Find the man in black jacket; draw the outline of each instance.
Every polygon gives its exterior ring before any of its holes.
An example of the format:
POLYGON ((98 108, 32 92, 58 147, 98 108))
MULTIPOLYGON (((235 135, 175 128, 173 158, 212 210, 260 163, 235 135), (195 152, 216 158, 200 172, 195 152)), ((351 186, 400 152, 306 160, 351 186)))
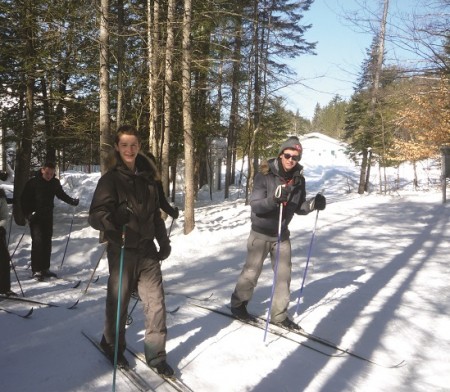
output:
POLYGON ((289 319, 287 310, 290 299, 291 263, 291 251, 290 234, 288 226, 294 214, 305 215, 314 210, 325 210, 326 202, 325 197, 319 193, 313 198, 306 200, 305 179, 303 175, 303 167, 299 164, 302 154, 302 147, 297 137, 290 137, 280 147, 278 156, 262 163, 260 167, 260 171, 256 174, 250 202, 251 208, 251 230, 247 242, 247 258, 231 298, 231 311, 237 318, 247 320, 252 319, 246 308, 248 303, 251 299, 263 266, 264 259, 270 254, 273 269, 278 262, 277 276, 270 318, 272 323, 281 325, 290 329, 301 329, 298 325, 289 319))
POLYGON ((47 162, 39 171, 36 176, 32 178, 26 183, 20 200, 23 213, 29 223, 32 241, 31 258, 31 263, 33 278, 38 281, 42 281, 46 278, 51 277, 56 277, 56 274, 50 270, 50 262, 52 245, 53 225, 53 218, 54 198, 55 196, 66 203, 75 206, 79 205, 79 200, 68 196, 64 191, 59 180, 55 176, 55 165, 51 162, 47 162))

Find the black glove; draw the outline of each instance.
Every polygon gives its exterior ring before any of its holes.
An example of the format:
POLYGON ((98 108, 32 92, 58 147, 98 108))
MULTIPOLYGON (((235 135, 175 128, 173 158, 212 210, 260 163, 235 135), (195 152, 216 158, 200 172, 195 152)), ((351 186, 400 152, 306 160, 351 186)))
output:
POLYGON ((113 214, 113 221, 116 226, 121 228, 129 222, 132 211, 128 206, 126 202, 122 202, 117 208, 115 212, 113 214))
POLYGON ((324 210, 326 206, 326 198, 320 193, 318 193, 312 200, 311 206, 311 210, 324 210))
POLYGON ((164 242, 160 245, 160 249, 157 255, 159 260, 161 261, 167 259, 169 256, 171 252, 170 240, 166 241, 168 242, 164 242))
POLYGON ((0 238, 4 238, 2 239, 6 238, 6 229, 2 226, 0 226, 0 238))
POLYGON ((173 210, 172 214, 170 214, 173 219, 178 219, 179 215, 179 211, 178 207, 175 207, 173 210))
POLYGON ((277 204, 286 203, 288 200, 289 196, 291 192, 291 187, 289 186, 280 186, 277 190, 273 198, 273 199, 277 204))
POLYGON ((73 198, 72 197, 71 202, 70 204, 74 206, 78 206, 79 204, 79 199, 77 198, 73 198))

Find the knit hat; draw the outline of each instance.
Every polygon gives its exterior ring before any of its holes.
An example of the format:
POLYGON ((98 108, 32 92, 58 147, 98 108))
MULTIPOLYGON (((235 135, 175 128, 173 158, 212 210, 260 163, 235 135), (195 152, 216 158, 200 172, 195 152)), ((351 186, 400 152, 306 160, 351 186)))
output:
POLYGON ((278 156, 283 153, 284 150, 289 149, 297 150, 298 151, 300 156, 302 155, 302 146, 297 136, 291 136, 282 144, 279 151, 278 156))

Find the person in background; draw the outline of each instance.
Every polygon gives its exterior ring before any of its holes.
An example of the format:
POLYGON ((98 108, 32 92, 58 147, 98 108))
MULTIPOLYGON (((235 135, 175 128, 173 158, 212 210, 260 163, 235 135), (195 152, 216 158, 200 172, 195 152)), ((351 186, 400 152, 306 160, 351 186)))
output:
POLYGON ((107 170, 100 179, 94 192, 89 213, 89 223, 95 229, 102 231, 107 242, 107 252, 109 271, 107 290, 104 330, 100 345, 114 365, 114 355, 117 348, 117 366, 125 368, 129 365, 124 353, 126 346, 126 328, 127 310, 132 292, 137 286, 138 294, 142 301, 145 315, 144 351, 147 364, 162 376, 171 377, 175 372, 167 362, 166 345, 167 334, 165 298, 164 294, 160 261, 169 257, 171 248, 164 221, 161 216, 157 185, 159 177, 156 167, 150 159, 140 152, 141 144, 137 129, 130 125, 121 125, 117 131, 112 158, 107 170), (116 321, 119 315, 118 346, 116 348, 116 321), (120 314, 118 315, 119 285, 121 285, 120 314), (159 251, 154 243, 155 238, 159 247, 159 251), (122 265, 122 281, 119 280, 122 265))
MULTIPOLYGON (((10 263, 11 259, 8 248, 6 238, 6 231, 9 215, 6 195, 4 189, 0 188, 0 294, 8 296, 17 296, 17 294, 11 290, 10 271, 10 263)), ((3 177, 3 173, 0 173, 0 179, 4 181, 3 177)))
POLYGON ((294 214, 305 215, 314 210, 325 210, 326 202, 325 196, 319 193, 312 199, 306 201, 305 179, 303 175, 303 168, 299 163, 302 156, 302 147, 297 137, 290 137, 281 145, 277 157, 262 162, 259 172, 255 175, 253 189, 250 200, 251 210, 251 230, 247 242, 247 258, 231 297, 231 311, 236 318, 246 320, 254 320, 247 310, 247 304, 251 299, 261 273, 264 260, 270 254, 273 269, 277 256, 278 236, 280 240, 279 247, 277 276, 270 316, 271 322, 296 331, 301 328, 288 317, 288 306, 290 301, 291 261, 291 250, 290 233, 288 226, 294 214), (282 211, 281 233, 278 232, 280 210, 282 211))
POLYGON ((54 272, 50 271, 50 262, 52 246, 54 198, 55 196, 66 203, 75 206, 79 205, 79 199, 71 197, 65 193, 59 180, 55 176, 55 164, 47 161, 34 177, 28 180, 21 195, 20 201, 22 210, 25 217, 29 224, 32 241, 31 254, 32 277, 38 281, 57 276, 54 272))

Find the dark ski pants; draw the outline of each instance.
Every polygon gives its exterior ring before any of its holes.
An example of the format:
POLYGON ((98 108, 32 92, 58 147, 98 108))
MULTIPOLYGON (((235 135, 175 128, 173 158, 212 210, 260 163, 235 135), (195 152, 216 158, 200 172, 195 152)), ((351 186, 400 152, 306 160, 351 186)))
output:
MULTIPOLYGON (((251 300, 260 275, 262 270, 264 261, 268 254, 270 255, 273 271, 275 267, 277 252, 277 240, 257 233, 252 230, 247 241, 247 256, 245 264, 238 279, 236 286, 231 298, 231 307, 237 307, 243 304, 247 304, 251 300)), ((280 242, 279 258, 275 288, 271 310, 271 322, 281 322, 288 316, 287 309, 290 301, 291 263, 291 244, 289 238, 280 242)))
POLYGON ((31 261, 32 273, 45 270, 50 269, 50 263, 52 247, 53 223, 53 215, 42 217, 35 217, 30 223, 30 231, 32 240, 31 257, 31 261))
MULTIPOLYGON (((123 263, 122 284, 120 305, 119 340, 119 352, 123 352, 126 347, 125 333, 128 307, 132 293, 137 287, 139 296, 142 301, 145 317, 145 325, 144 350, 147 362, 151 367, 166 359, 166 353, 165 349, 167 336, 166 319, 166 312, 161 270, 159 261, 145 254, 145 250, 125 248, 123 254, 123 263)), ((109 268, 108 291, 107 289, 104 335, 106 342, 114 349, 115 340, 117 307, 118 297, 121 247, 109 243, 107 250, 109 268)))

